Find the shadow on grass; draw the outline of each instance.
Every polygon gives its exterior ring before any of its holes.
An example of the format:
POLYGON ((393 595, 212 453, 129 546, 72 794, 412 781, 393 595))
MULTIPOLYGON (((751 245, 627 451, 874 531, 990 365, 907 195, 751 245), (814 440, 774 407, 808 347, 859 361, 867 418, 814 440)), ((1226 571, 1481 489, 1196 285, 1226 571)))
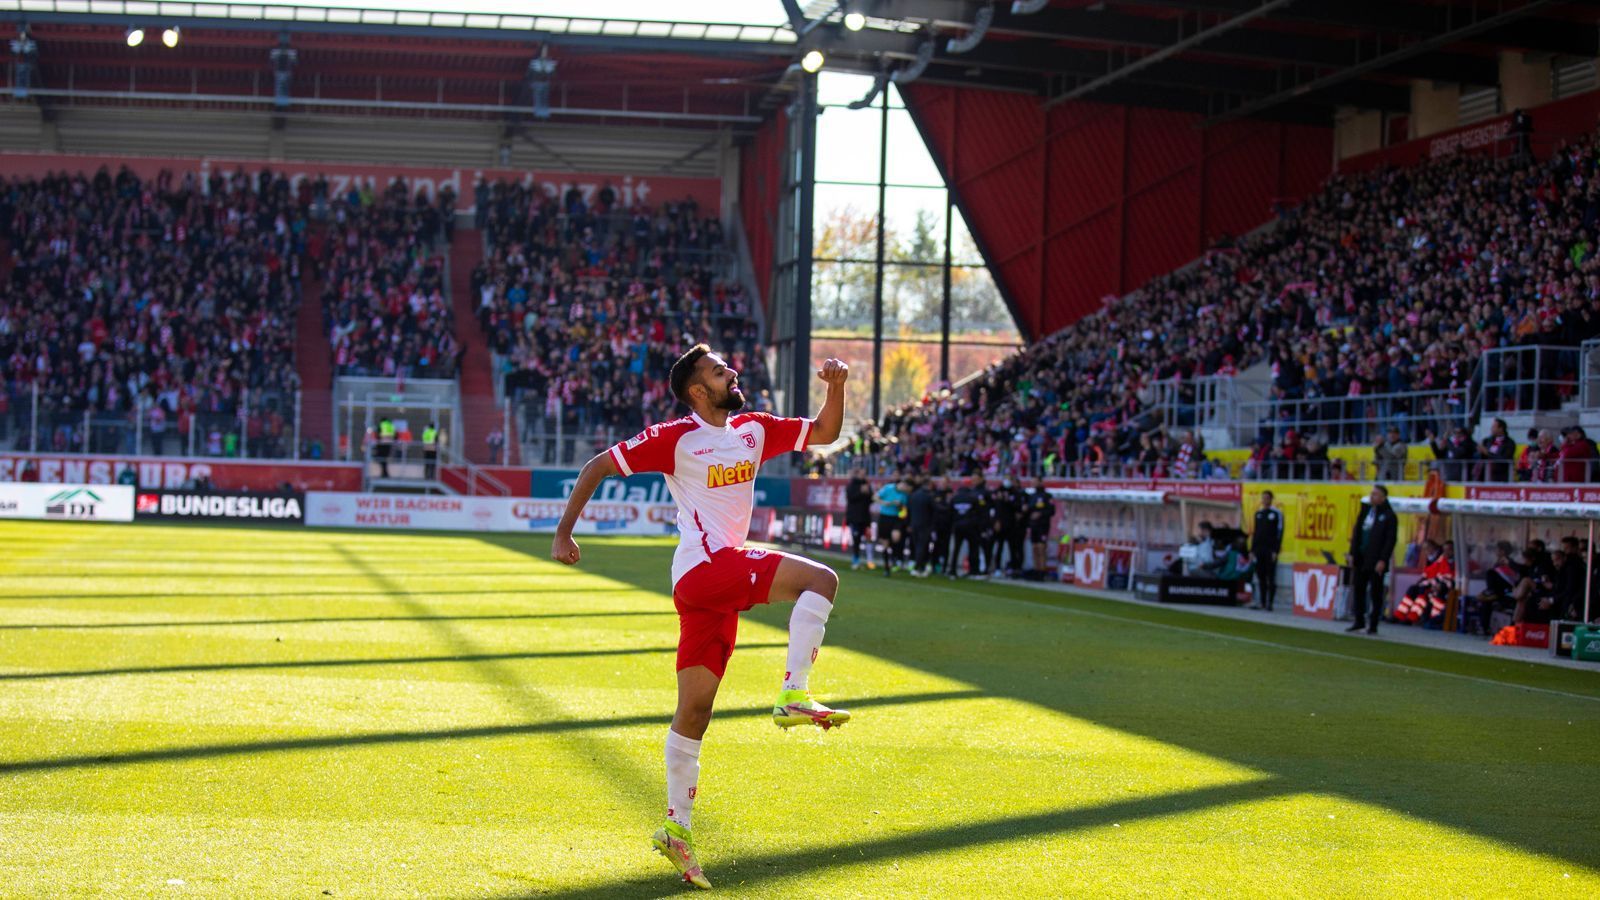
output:
POLYGON ((262 626, 274 625, 427 622, 512 622, 528 620, 551 620, 608 617, 642 617, 675 615, 669 611, 648 610, 644 611, 607 611, 556 613, 415 616, 361 616, 172 621, 145 621, 141 622, 65 624, 50 623, 36 624, 0 624, 0 631, 15 630, 61 631, 262 626))
MULTIPOLYGON (((236 662, 180 664, 163 666, 109 668, 105 669, 32 672, 0 674, 0 682, 58 680, 116 676, 266 670, 287 670, 402 665, 449 664, 481 664, 531 660, 661 654, 674 654, 677 648, 673 646, 655 647, 490 653, 470 653, 390 658, 353 658, 267 661, 259 660, 236 662)), ((787 644, 768 643, 750 646, 769 649, 784 648, 787 644)))
MULTIPOLYGON (((13 601, 58 600, 128 600, 151 599, 204 598, 242 599, 236 595, 227 595, 218 591, 158 591, 134 593, 87 593, 83 592, 56 594, 8 594, 0 597, 0 604, 13 601)), ((525 588, 486 590, 450 590, 412 589, 411 594, 432 597, 465 596, 515 596, 527 594, 573 594, 573 588, 529 587, 525 588)), ((248 598, 325 598, 342 599, 356 597, 392 597, 391 591, 262 591, 252 590, 248 598)), ((637 589, 631 586, 624 588, 611 588, 597 587, 584 589, 584 594, 630 593, 637 589)))
MULTIPOLYGON (((0 762, 0 776, 81 768, 97 769, 138 764, 248 756, 265 753, 348 749, 374 746, 457 741, 525 735, 556 734, 563 735, 638 726, 658 726, 664 729, 672 719, 670 709, 660 714, 609 718, 575 719, 547 719, 535 722, 461 728, 313 736, 261 741, 212 744, 0 762)), ((983 695, 974 689, 880 697, 848 701, 853 708, 900 707, 923 703, 970 699, 983 695)), ((772 707, 718 710, 717 720, 767 717, 772 707)))
MULTIPOLYGON (((1547 792, 1509 789, 1528 782, 1530 763, 1550 785, 1600 782, 1600 705, 1517 690, 1492 663, 1452 654, 1438 665, 1498 684, 1439 677, 1418 669, 1374 666, 1352 656, 1343 637, 1250 624, 1256 644, 1232 639, 1245 631, 1239 624, 1216 618, 1006 585, 947 586, 842 571, 839 603, 830 621, 826 643, 974 686, 989 696, 1008 698, 1267 773, 1284 792, 1338 795, 1600 870, 1600 811, 1591 805, 1563 803, 1547 792), (1325 651, 1317 655, 1274 643, 1279 632, 1303 647, 1325 651), (1148 627, 1159 620, 1181 623, 1184 632, 1148 627)), ((612 548, 591 539, 582 564, 589 572, 663 592, 672 549, 612 548)), ((541 556, 544 549, 512 536, 484 535, 482 541, 541 556)), ((745 615, 782 630, 788 609, 759 606, 745 615)), ((1374 660, 1391 653, 1409 665, 1418 658, 1410 648, 1371 645, 1361 651, 1374 660)), ((818 671, 827 671, 826 647, 818 671)))
MULTIPOLYGON (((1080 808, 1069 808, 986 821, 940 827, 874 840, 831 845, 796 851, 719 859, 707 870, 715 885, 745 889, 805 872, 825 871, 835 877, 842 866, 906 859, 934 853, 950 853, 954 847, 966 851, 992 844, 1026 838, 1036 838, 1250 802, 1293 793, 1279 782, 1268 778, 1080 808)), ((662 872, 619 879, 587 888, 510 896, 560 897, 564 900, 607 900, 611 898, 660 897, 674 872, 662 860, 662 872)), ((970 886, 971 893, 1005 893, 1002 872, 995 873, 999 885, 970 886)), ((950 893, 957 897, 968 891, 953 889, 950 893)))

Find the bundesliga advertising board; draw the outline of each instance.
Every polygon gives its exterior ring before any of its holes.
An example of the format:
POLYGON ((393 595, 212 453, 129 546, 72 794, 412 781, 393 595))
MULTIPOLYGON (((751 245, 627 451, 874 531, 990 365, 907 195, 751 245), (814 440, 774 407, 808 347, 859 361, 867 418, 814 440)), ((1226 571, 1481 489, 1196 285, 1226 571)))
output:
POLYGON ((135 500, 135 519, 193 519, 250 522, 286 522, 300 524, 304 522, 304 495, 299 493, 261 494, 238 492, 202 492, 138 491, 135 500))

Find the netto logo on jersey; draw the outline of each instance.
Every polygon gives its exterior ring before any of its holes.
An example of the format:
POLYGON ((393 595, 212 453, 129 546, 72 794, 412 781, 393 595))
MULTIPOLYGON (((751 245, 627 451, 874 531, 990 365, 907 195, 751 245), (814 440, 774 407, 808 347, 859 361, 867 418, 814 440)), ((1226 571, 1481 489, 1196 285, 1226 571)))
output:
POLYGON ((99 495, 87 488, 75 488, 61 491, 49 497, 46 503, 46 516, 50 518, 85 519, 95 519, 99 505, 104 501, 99 495))
POLYGON ((732 466, 717 464, 710 465, 707 474, 707 488, 713 488, 727 486, 753 481, 756 470, 755 465, 748 461, 742 461, 732 466))
POLYGON ((1328 540, 1333 538, 1336 509, 1334 502, 1322 495, 1303 501, 1301 508, 1297 538, 1305 540, 1328 540))

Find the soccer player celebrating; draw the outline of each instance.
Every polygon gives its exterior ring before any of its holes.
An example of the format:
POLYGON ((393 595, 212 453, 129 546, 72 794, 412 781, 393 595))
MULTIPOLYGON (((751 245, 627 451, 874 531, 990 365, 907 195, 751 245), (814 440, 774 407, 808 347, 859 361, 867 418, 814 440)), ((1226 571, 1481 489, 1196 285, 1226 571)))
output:
POLYGON ((572 566, 581 556, 571 530, 602 479, 644 472, 661 472, 676 503, 680 540, 672 564, 673 597, 681 628, 676 660, 678 701, 665 745, 668 797, 666 822, 652 837, 653 846, 673 863, 686 881, 702 889, 711 887, 696 859, 689 819, 696 798, 701 740, 709 724, 716 693, 735 644, 739 613, 763 602, 793 602, 786 670, 772 715, 777 726, 816 725, 826 730, 849 721, 850 713, 814 702, 807 690, 809 671, 817 656, 838 585, 837 575, 826 566, 783 552, 744 547, 754 506, 754 478, 761 463, 785 453, 837 440, 842 424, 848 367, 837 359, 826 359, 817 375, 827 386, 826 400, 815 419, 782 418, 759 412, 736 414, 745 403, 736 372, 704 344, 697 344, 675 362, 668 375, 672 392, 691 412, 689 416, 654 426, 590 459, 584 467, 570 495, 552 545, 552 558, 572 566))

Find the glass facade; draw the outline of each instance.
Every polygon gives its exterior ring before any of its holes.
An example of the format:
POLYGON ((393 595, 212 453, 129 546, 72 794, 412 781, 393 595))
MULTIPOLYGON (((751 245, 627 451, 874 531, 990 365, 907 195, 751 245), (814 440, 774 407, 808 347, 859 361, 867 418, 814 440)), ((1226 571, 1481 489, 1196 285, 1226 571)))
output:
MULTIPOLYGON (((816 158, 812 253, 811 356, 835 356, 850 363, 855 386, 846 419, 851 426, 919 398, 944 384, 958 382, 1021 347, 1019 332, 896 87, 891 85, 869 107, 853 110, 847 106, 871 90, 871 77, 825 72, 817 78, 816 158)), ((822 402, 821 384, 810 390, 811 411, 822 402)))

